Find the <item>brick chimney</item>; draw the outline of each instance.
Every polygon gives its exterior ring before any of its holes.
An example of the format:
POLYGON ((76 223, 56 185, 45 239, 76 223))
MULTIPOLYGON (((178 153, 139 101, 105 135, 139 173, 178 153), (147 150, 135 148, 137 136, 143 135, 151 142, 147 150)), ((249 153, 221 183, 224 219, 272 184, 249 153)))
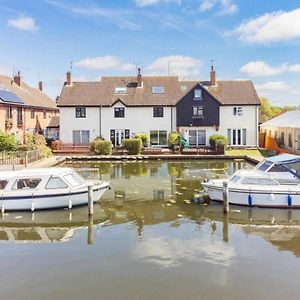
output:
POLYGON ((66 83, 67 85, 71 85, 72 83, 72 78, 71 73, 69 70, 66 74, 66 83))
POLYGON ((210 83, 212 86, 216 85, 216 74, 214 68, 213 64, 212 66, 211 64, 210 79, 210 83))
POLYGON ((43 82, 41 81, 40 80, 38 84, 39 85, 39 89, 42 93, 43 89, 43 82))
POLYGON ((142 87, 142 79, 141 70, 142 69, 138 68, 137 81, 137 87, 142 87))
POLYGON ((20 71, 18 71, 17 75, 14 76, 14 81, 17 85, 21 87, 21 80, 20 71))

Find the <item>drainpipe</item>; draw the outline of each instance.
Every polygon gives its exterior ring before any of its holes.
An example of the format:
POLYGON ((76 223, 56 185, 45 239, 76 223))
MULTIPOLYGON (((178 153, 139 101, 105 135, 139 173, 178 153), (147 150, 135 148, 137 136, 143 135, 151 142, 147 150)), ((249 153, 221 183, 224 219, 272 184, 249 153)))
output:
POLYGON ((171 105, 171 133, 173 130, 173 108, 171 105))
POLYGON ((101 127, 101 123, 102 113, 101 108, 102 108, 100 105, 99 110, 99 136, 101 137, 102 136, 101 133, 102 128, 101 127))

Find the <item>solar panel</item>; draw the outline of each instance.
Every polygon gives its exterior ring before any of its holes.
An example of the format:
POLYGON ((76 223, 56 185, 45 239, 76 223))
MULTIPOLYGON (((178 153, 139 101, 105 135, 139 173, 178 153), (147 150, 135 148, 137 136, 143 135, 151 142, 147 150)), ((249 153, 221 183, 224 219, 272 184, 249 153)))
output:
POLYGON ((13 103, 17 103, 24 104, 24 101, 14 93, 10 91, 4 90, 0 90, 0 99, 5 102, 13 103))

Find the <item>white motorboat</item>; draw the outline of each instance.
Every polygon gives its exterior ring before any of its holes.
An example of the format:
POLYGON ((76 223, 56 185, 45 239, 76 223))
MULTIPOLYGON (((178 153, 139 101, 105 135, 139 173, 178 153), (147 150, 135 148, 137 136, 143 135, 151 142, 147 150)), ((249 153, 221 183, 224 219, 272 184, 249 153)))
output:
POLYGON ((110 187, 110 183, 97 180, 89 181, 84 179, 71 168, 43 168, 39 169, 26 169, 18 171, 0 171, 0 203, 1 211, 10 210, 30 210, 62 208, 71 208, 74 206, 83 205, 88 203, 88 186, 92 185, 94 202, 99 201, 104 192, 110 187))
MULTIPOLYGON (((227 180, 228 184, 228 199, 229 203, 233 204, 249 206, 262 207, 295 208, 300 208, 300 157, 295 155, 287 154, 283 154, 264 159, 253 170, 238 170, 227 180)), ((224 179, 216 179, 201 183, 205 191, 212 200, 223 201, 223 185, 224 179)))

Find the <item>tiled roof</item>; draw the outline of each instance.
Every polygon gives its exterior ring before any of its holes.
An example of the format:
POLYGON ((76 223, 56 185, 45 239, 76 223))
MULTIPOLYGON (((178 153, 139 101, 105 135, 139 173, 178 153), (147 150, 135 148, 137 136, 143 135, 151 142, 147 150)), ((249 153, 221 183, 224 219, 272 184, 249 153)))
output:
POLYGON ((261 104, 253 84, 252 81, 244 80, 236 80, 232 81, 217 81, 217 86, 209 86, 208 90, 221 104, 226 105, 259 105, 261 104))
MULTIPOLYGON (((59 98, 58 102, 58 106, 110 106, 120 99, 126 106, 134 106, 175 105, 180 100, 197 84, 207 85, 207 83, 195 81, 180 81, 177 76, 142 76, 143 83, 142 87, 136 87, 136 76, 131 77, 102 77, 101 82, 75 82, 71 85, 65 85, 59 98), (156 94, 152 93, 152 87, 164 87, 164 93, 160 94, 156 94), (126 87, 126 94, 115 94, 115 87, 126 87), (185 85, 186 89, 181 88, 185 85)), ((206 86, 206 89, 223 105, 243 105, 247 104, 252 105, 261 105, 254 87, 251 81, 218 81, 216 86, 206 86)))
POLYGON ((291 111, 288 111, 261 124, 261 126, 279 127, 286 128, 288 127, 293 128, 300 128, 300 110, 295 110, 291 111))
POLYGON ((22 80, 21 87, 20 87, 9 77, 8 76, 0 75, 0 89, 10 91, 17 95, 20 98, 24 101, 23 105, 50 109, 56 109, 57 107, 55 102, 49 97, 44 93, 42 92, 37 88, 33 88, 29 86, 23 81, 22 80))
POLYGON ((52 116, 50 119, 49 124, 46 126, 49 128, 54 128, 59 127, 59 123, 60 125, 59 121, 59 119, 60 121, 59 116, 52 116))

